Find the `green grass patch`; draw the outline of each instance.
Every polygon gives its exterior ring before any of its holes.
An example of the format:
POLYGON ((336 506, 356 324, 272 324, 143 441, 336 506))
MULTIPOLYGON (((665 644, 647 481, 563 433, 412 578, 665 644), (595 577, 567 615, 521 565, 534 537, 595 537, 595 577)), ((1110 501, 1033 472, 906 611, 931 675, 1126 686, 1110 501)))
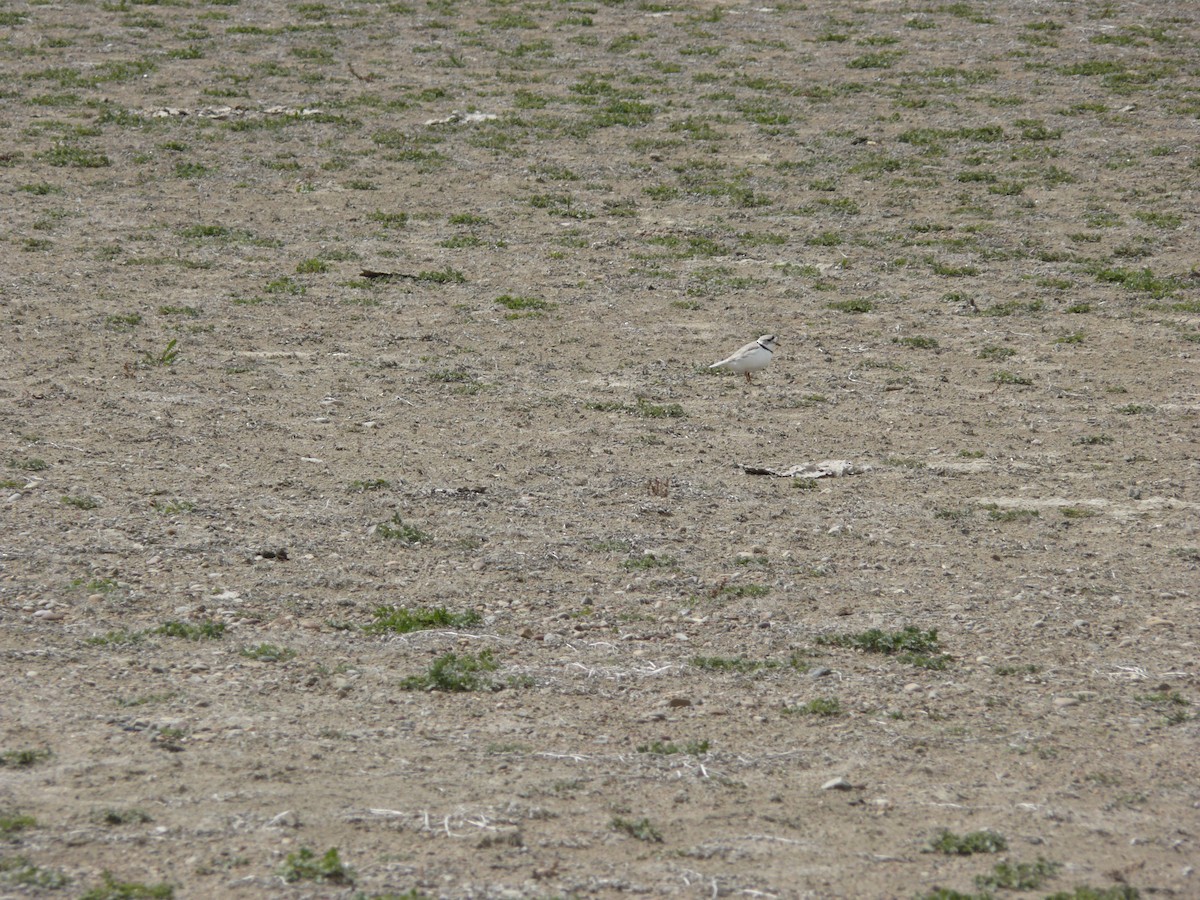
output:
POLYGON ((0 837, 8 837, 29 829, 36 827, 37 823, 35 818, 29 815, 12 813, 0 813, 0 837))
POLYGON ((748 597, 753 598, 765 596, 771 592, 769 586, 758 584, 726 584, 711 592, 709 596, 714 599, 720 599, 724 598, 737 599, 748 597))
POLYGON ((408 545, 417 545, 432 542, 432 536, 415 525, 406 524, 397 511, 389 521, 381 523, 376 527, 375 534, 382 539, 396 541, 408 545))
POLYGON ((347 490, 350 493, 364 493, 373 491, 390 489, 392 487, 391 482, 386 479, 378 478, 376 479, 354 480, 349 483, 347 490))
POLYGON ((109 157, 101 151, 93 150, 78 144, 58 143, 49 150, 35 154, 35 158, 42 160, 55 167, 94 168, 102 168, 112 165, 109 157))
POLYGON ((517 296, 506 294, 496 298, 495 303, 511 311, 505 318, 516 318, 540 315, 547 311, 555 309, 557 305, 548 301, 533 297, 517 296))
POLYGON ((29 768, 48 759, 53 755, 49 749, 21 749, 0 752, 0 767, 17 768, 29 768))
POLYGON ((1001 835, 994 832, 984 830, 958 835, 947 829, 941 829, 930 842, 929 850, 948 855, 971 855, 979 853, 995 853, 1004 851, 1008 848, 1007 840, 1001 835))
POLYGON ((1173 297, 1182 286, 1181 282, 1173 277, 1156 276, 1150 268, 1137 269, 1119 268, 1099 268, 1094 274, 1098 282, 1118 284, 1129 290, 1145 293, 1155 299, 1162 299, 1173 297))
POLYGON ((976 886, 982 889, 999 889, 1019 891, 1029 891, 1036 890, 1047 880, 1055 875, 1062 865, 1039 857, 1035 863, 1008 862, 1004 861, 996 864, 990 873, 976 876, 975 881, 976 886))
POLYGON ((943 669, 948 665, 950 658, 941 652, 936 629, 922 631, 913 626, 906 626, 899 631, 887 632, 877 628, 858 633, 827 635, 819 635, 815 641, 819 645, 853 648, 865 652, 895 655, 903 662, 920 668, 943 669))
POLYGON ((192 641, 215 640, 223 637, 227 627, 225 623, 215 620, 206 620, 196 624, 175 620, 171 620, 154 629, 150 633, 158 635, 183 639, 192 641))
POLYGON ((57 891, 67 887, 72 881, 62 870, 41 868, 25 857, 20 855, 11 857, 0 857, 0 882, 20 887, 53 891, 57 891))
POLYGON ((784 711, 790 714, 811 715, 825 717, 835 717, 841 715, 843 711, 839 700, 835 698, 816 698, 798 707, 787 707, 784 711))
POLYGON ((81 895, 79 900, 171 900, 174 896, 174 887, 168 883, 148 884, 140 882, 123 882, 118 880, 108 871, 103 871, 101 884, 81 895))
POLYGON ((921 652, 936 651, 939 644, 936 630, 922 631, 914 626, 906 626, 898 631, 888 632, 875 628, 859 633, 818 636, 816 642, 820 645, 850 647, 864 651, 891 655, 901 652, 921 652))
POLYGON ((1029 522, 1039 518, 1039 512, 1033 509, 1011 508, 1002 508, 993 502, 980 507, 987 511, 990 519, 997 522, 1029 522))
POLYGON ((893 342, 904 346, 916 349, 938 349, 939 345, 938 341, 933 338, 921 336, 912 336, 914 337, 897 338, 893 338, 893 342))
POLYGON ((377 209, 368 215, 368 220, 384 228, 392 229, 405 227, 409 220, 409 215, 405 212, 389 212, 377 209))
POLYGON ((647 817, 636 821, 620 817, 614 817, 610 824, 613 829, 641 841, 651 843, 663 843, 663 836, 651 823, 647 817))
POLYGON ((120 826, 134 824, 144 824, 152 821, 152 817, 143 810, 135 808, 125 809, 106 808, 93 814, 93 819, 99 824, 111 826, 120 826))
POLYGON ((102 635, 94 635, 85 639, 84 643, 93 646, 107 647, 130 646, 143 642, 145 638, 145 632, 139 631, 131 631, 127 629, 109 631, 102 635))
POLYGON ((82 510, 92 510, 97 508, 101 505, 99 499, 88 496, 74 496, 68 495, 61 498, 61 502, 65 505, 73 507, 82 510))
POLYGON ((467 282, 464 273, 447 266, 441 270, 423 271, 419 272, 416 278, 417 281, 434 284, 459 284, 467 282))
POLYGON ((644 398, 638 398, 636 404, 631 404, 615 401, 599 401, 586 404, 587 408, 607 412, 618 411, 644 418, 680 418, 685 416, 686 412, 680 404, 676 403, 662 405, 654 404, 644 398))
POLYGON ((374 621, 364 627, 364 631, 375 634, 384 633, 402 633, 439 628, 467 628, 479 624, 481 617, 477 612, 453 613, 442 607, 420 608, 401 608, 393 606, 379 606, 373 612, 374 621))
POLYGON ((455 693, 497 689, 498 685, 489 675, 498 668, 492 650, 483 650, 478 655, 467 653, 461 654, 449 653, 439 656, 425 673, 407 677, 401 681, 400 686, 403 690, 418 691, 435 691, 455 693))
POLYGON ((355 878, 354 872, 341 861, 338 848, 331 848, 319 857, 307 847, 301 847, 298 851, 288 854, 278 873, 285 882, 292 883, 300 881, 317 881, 341 885, 353 885, 355 878))
POLYGON ((8 464, 10 468, 31 472, 45 471, 50 466, 43 459, 34 457, 22 458, 14 458, 9 459, 8 464))
POLYGON ((963 141, 981 143, 993 143, 1004 139, 1004 130, 999 124, 979 127, 963 127, 955 129, 946 129, 927 127, 910 129, 900 134, 898 138, 900 142, 907 143, 917 146, 935 146, 948 141, 963 141))
POLYGON ((676 564, 675 558, 668 556, 658 556, 652 553, 647 553, 626 561, 623 563, 623 567, 629 570, 647 570, 657 568, 665 568, 674 567, 676 564))
POLYGON ((874 308, 874 304, 869 300, 865 298, 829 302, 827 305, 828 308, 846 313, 855 314, 862 314, 871 312, 874 308))
POLYGON ((316 274, 325 273, 330 270, 329 264, 325 261, 319 258, 311 258, 297 263, 296 274, 316 274))
POLYGON ((1033 380, 1027 377, 1014 374, 1005 370, 1000 370, 993 375, 992 381, 999 385, 1032 386, 1033 380))
POLYGON ((243 647, 240 651, 241 656, 251 659, 266 662, 282 662, 290 660, 296 656, 296 652, 290 648, 277 646, 266 642, 253 646, 243 647))
POLYGON ((699 740, 697 741, 689 741, 681 745, 670 742, 655 741, 650 743, 641 745, 636 748, 639 753, 658 755, 668 755, 683 754, 695 756, 703 755, 709 751, 711 745, 708 740, 699 740))

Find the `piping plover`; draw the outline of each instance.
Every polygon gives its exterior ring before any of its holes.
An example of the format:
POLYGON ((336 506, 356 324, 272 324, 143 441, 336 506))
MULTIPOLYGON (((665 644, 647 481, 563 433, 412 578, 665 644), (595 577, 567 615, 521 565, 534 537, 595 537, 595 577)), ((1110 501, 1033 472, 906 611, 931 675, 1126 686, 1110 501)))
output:
POLYGON ((775 335, 763 335, 755 341, 744 346, 727 358, 719 362, 712 364, 709 368, 727 368, 737 374, 744 374, 747 381, 752 383, 751 374, 764 370, 771 360, 778 341, 775 335))

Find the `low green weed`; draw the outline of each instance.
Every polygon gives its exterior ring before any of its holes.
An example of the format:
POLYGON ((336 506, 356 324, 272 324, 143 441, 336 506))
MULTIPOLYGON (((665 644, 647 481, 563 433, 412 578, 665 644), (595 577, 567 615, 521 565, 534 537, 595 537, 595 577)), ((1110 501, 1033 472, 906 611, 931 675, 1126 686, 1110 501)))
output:
POLYGON ((196 624, 175 620, 171 620, 154 629, 149 633, 193 641, 214 640, 223 637, 226 630, 225 623, 215 620, 205 620, 196 624))
POLYGON ((372 612, 375 621, 365 626, 363 630, 369 633, 395 633, 400 634, 436 628, 467 628, 479 623, 482 619, 477 612, 451 613, 444 607, 420 608, 400 608, 392 606, 379 606, 372 612))
POLYGON ((663 843, 663 836, 651 823, 647 817, 636 821, 619 817, 612 818, 611 825, 614 829, 638 840, 650 843, 663 843))
POLYGON ((307 847, 301 847, 297 852, 289 853, 278 871, 285 882, 292 883, 299 881, 318 881, 351 886, 355 880, 354 872, 342 862, 337 847, 331 848, 319 857, 307 847))
POLYGON ((175 887, 166 883, 149 885, 139 882, 119 882, 108 870, 102 873, 102 884, 84 893, 78 900, 173 900, 175 887))
POLYGON ((277 646, 266 642, 253 646, 246 646, 241 649, 240 655, 247 658, 265 662, 281 662, 290 660, 296 656, 296 652, 290 648, 277 646))
POLYGON ((390 521, 379 524, 376 528, 376 535, 382 539, 398 541, 407 545, 417 545, 430 542, 433 538, 430 534, 413 525, 406 524, 398 512, 393 514, 390 521))
POLYGON ((931 841, 929 850, 949 855, 972 855, 978 853, 996 853, 1008 849, 1007 840, 1000 834, 984 830, 958 835, 947 829, 941 829, 931 841))
POLYGON ((400 684, 401 689, 410 690, 453 692, 468 692, 480 690, 495 690, 498 684, 488 675, 498 668, 492 650, 484 650, 477 655, 468 653, 462 654, 448 653, 438 657, 426 673, 405 678, 400 684))

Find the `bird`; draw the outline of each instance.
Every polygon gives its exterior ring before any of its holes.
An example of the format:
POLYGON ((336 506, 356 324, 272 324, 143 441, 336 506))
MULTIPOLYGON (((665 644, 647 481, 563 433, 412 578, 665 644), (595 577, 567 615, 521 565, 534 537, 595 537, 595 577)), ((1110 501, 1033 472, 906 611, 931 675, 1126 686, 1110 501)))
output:
POLYGON ((760 336, 757 340, 745 345, 729 357, 708 367, 712 369, 724 367, 738 374, 744 374, 748 383, 752 383, 751 373, 763 371, 770 362, 778 342, 777 336, 771 334, 760 336))

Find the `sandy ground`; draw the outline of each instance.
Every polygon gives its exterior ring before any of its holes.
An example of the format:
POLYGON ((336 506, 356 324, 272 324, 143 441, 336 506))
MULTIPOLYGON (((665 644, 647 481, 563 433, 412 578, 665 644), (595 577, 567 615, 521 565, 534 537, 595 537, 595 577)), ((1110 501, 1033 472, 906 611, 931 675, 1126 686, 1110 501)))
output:
POLYGON ((0 896, 231 897, 928 897, 941 887, 971 896, 1199 896, 1200 765, 1197 761, 1198 407, 1198 15, 1190 3, 873 4, 182 2, 7 4, 0 13, 3 279, 0 288, 0 896), (706 367, 762 333, 779 335, 777 358, 751 383, 706 367), (997 853, 947 854, 930 848, 943 829, 1003 837, 997 853), (369 628, 394 609, 451 617, 409 634, 369 628), (755 474, 828 460, 850 463, 838 478, 755 474), (454 677, 447 653, 485 669, 454 677), (1038 871, 1022 891, 1002 873, 1038 871))

